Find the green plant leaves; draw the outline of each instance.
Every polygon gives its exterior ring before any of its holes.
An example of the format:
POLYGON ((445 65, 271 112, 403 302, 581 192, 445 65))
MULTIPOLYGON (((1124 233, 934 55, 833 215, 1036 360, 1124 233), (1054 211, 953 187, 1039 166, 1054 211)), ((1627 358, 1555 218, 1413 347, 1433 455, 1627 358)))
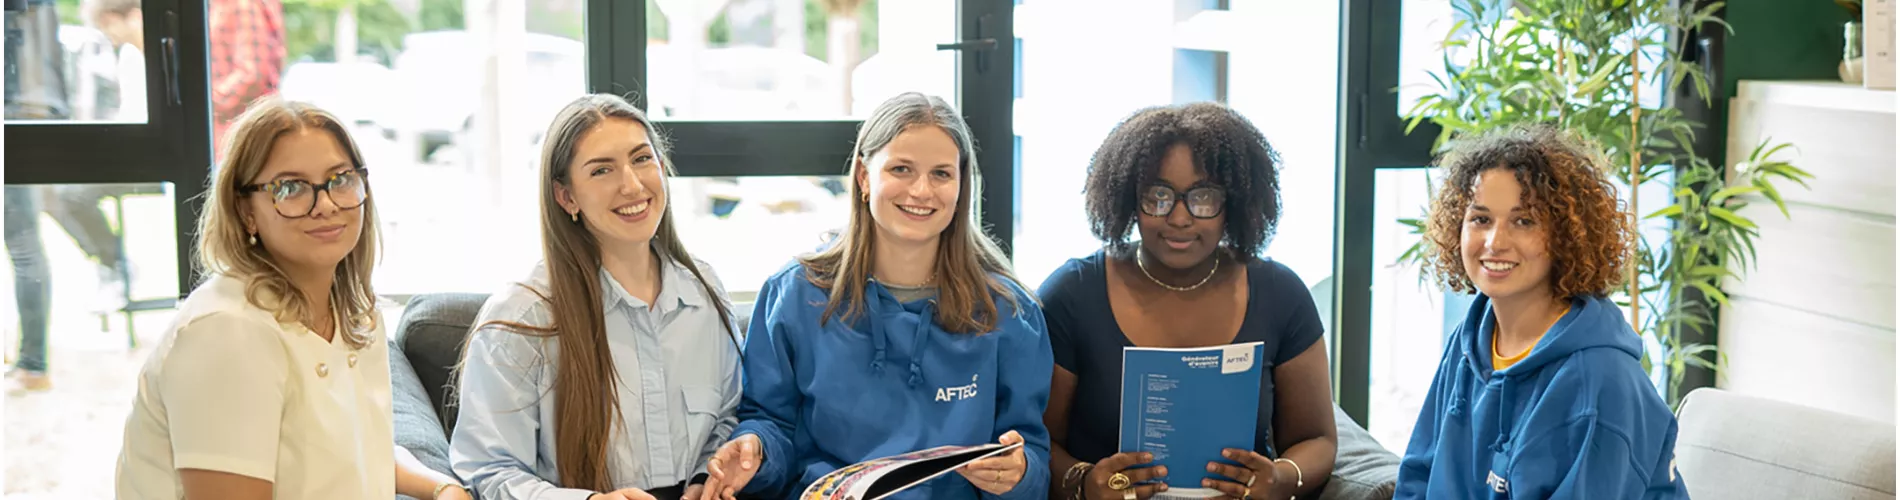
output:
MULTIPOLYGON (((1618 184, 1629 183, 1633 169, 1638 184, 1667 183, 1672 204, 1643 215, 1643 221, 1669 221, 1669 239, 1654 248, 1639 239, 1635 260, 1641 297, 1617 296, 1620 303, 1642 303, 1645 314, 1633 327, 1665 348, 1666 356, 1656 361, 1668 367, 1673 384, 1688 367, 1720 368, 1723 358, 1715 346, 1681 342, 1680 331, 1713 329, 1718 308, 1727 306, 1729 298, 1718 286, 1723 280, 1743 276, 1755 261, 1759 225, 1736 212, 1752 202, 1769 201, 1786 217, 1785 182, 1806 187, 1814 175, 1778 158, 1793 146, 1764 139, 1732 171, 1695 154, 1696 135, 1704 126, 1670 105, 1642 108, 1637 89, 1646 82, 1668 89, 1693 89, 1694 97, 1710 103, 1712 79, 1699 65, 1681 57, 1679 40, 1691 30, 1719 26, 1732 33, 1732 27, 1715 15, 1724 4, 1646 0, 1514 0, 1501 20, 1490 18, 1483 0, 1454 1, 1461 18, 1447 33, 1443 46, 1462 48, 1470 60, 1459 65, 1444 57, 1444 71, 1432 72, 1439 91, 1417 102, 1407 114, 1407 134, 1427 120, 1441 127, 1433 152, 1443 152, 1465 136, 1520 123, 1554 123, 1601 147, 1618 184), (1632 52, 1640 53, 1641 74, 1632 63, 1632 52)), ((1400 258, 1402 262, 1417 261, 1423 251, 1417 243, 1400 258)), ((1405 219, 1415 235, 1422 232, 1421 219, 1405 219)))

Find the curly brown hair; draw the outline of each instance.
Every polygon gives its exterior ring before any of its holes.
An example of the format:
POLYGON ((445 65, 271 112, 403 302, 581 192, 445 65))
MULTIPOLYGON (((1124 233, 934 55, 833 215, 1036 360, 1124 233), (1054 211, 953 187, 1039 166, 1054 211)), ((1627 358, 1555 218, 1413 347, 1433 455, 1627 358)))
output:
POLYGON ((1605 172, 1609 163, 1598 151, 1576 137, 1545 126, 1519 126, 1459 140, 1436 163, 1444 174, 1443 184, 1431 203, 1425 234, 1425 256, 1440 284, 1458 292, 1476 292, 1460 254, 1464 215, 1472 201, 1474 184, 1481 174, 1492 169, 1508 169, 1523 188, 1524 203, 1547 233, 1546 243, 1552 262, 1550 286, 1553 296, 1563 298, 1585 295, 1601 296, 1624 283, 1634 235, 1628 214, 1622 211, 1617 192, 1605 172))
POLYGON ((1142 108, 1113 129, 1093 155, 1085 184, 1086 207, 1093 234, 1117 253, 1128 251, 1128 237, 1137 220, 1141 188, 1155 181, 1163 159, 1174 144, 1187 144, 1198 166, 1212 182, 1225 190, 1225 245, 1237 255, 1256 255, 1267 245, 1273 235, 1281 212, 1278 178, 1279 156, 1262 134, 1248 119, 1225 105, 1208 102, 1142 108))

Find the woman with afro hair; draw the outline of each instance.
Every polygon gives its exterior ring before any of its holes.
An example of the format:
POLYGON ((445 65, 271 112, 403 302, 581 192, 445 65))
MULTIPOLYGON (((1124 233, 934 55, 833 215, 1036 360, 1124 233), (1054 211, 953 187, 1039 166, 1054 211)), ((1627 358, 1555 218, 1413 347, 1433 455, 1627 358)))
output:
POLYGON ((1461 325, 1452 333, 1401 464, 1396 498, 1604 498, 1647 499, 1688 497, 1673 465, 1677 422, 1640 366, 1643 344, 1607 293, 1622 283, 1634 233, 1603 170, 1608 162, 1576 139, 1545 127, 1519 127, 1465 139, 1439 160, 1445 180, 1430 208, 1425 247, 1438 281, 1452 290, 1478 293, 1461 325))
POLYGON ((1320 339, 1324 328, 1304 282, 1285 265, 1260 258, 1281 215, 1276 154, 1259 131, 1235 111, 1216 103, 1200 103, 1143 109, 1115 127, 1094 155, 1086 182, 1087 209, 1094 234, 1106 247, 1093 255, 1068 261, 1050 276, 1039 291, 1056 365, 1045 422, 1051 434, 1051 499, 1142 500, 1168 489, 1154 480, 1166 476, 1198 478, 1202 493, 1237 498, 1281 500, 1312 495, 1331 473, 1337 446, 1327 356, 1320 339), (1264 343, 1256 433, 1248 449, 1228 449, 1187 471, 1144 466, 1155 459, 1146 453, 1118 453, 1124 347, 1203 347, 1252 342, 1264 343))

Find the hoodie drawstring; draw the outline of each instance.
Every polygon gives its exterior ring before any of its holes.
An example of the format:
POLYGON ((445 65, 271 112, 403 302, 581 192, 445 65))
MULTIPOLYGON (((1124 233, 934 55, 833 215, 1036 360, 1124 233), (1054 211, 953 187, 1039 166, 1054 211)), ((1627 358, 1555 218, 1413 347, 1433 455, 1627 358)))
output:
MULTIPOLYGON (((870 366, 873 375, 881 375, 885 360, 890 355, 889 340, 884 326, 885 318, 882 307, 885 297, 876 290, 867 290, 868 318, 870 332, 873 342, 873 353, 870 366)), ((926 304, 920 313, 914 332, 914 351, 910 356, 908 384, 911 388, 923 385, 921 362, 926 345, 928 333, 934 318, 936 303, 934 299, 926 304)))
POLYGON ((908 381, 909 386, 913 388, 921 386, 923 381, 921 363, 927 344, 927 336, 931 323, 934 319, 934 313, 936 302, 933 298, 927 303, 919 314, 918 322, 914 332, 913 351, 911 355, 910 374, 908 381))
POLYGON ((1496 403, 1499 431, 1495 440, 1491 447, 1493 452, 1503 453, 1510 440, 1513 430, 1513 426, 1510 396, 1513 388, 1514 377, 1508 376, 1499 376, 1499 392, 1496 403))
POLYGON ((867 290, 866 300, 869 311, 868 322, 874 348, 870 366, 873 375, 881 375, 884 360, 887 354, 888 341, 883 328, 883 316, 880 305, 883 298, 873 290, 867 290))

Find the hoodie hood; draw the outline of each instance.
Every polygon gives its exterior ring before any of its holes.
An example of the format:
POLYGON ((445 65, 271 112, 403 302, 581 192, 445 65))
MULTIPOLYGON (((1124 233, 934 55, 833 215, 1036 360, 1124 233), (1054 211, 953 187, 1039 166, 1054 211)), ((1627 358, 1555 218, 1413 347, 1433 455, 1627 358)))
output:
MULTIPOLYGON (((1633 334, 1618 305, 1606 297, 1572 297, 1570 310, 1544 334, 1527 357, 1495 375, 1509 377, 1539 372, 1545 365, 1566 358, 1579 351, 1594 348, 1616 349, 1639 361, 1643 352, 1640 337, 1633 334)), ((1471 304, 1464 322, 1465 329, 1477 324, 1475 334, 1459 336, 1465 365, 1483 380, 1493 374, 1491 348, 1497 320, 1490 299, 1480 293, 1471 304)))

